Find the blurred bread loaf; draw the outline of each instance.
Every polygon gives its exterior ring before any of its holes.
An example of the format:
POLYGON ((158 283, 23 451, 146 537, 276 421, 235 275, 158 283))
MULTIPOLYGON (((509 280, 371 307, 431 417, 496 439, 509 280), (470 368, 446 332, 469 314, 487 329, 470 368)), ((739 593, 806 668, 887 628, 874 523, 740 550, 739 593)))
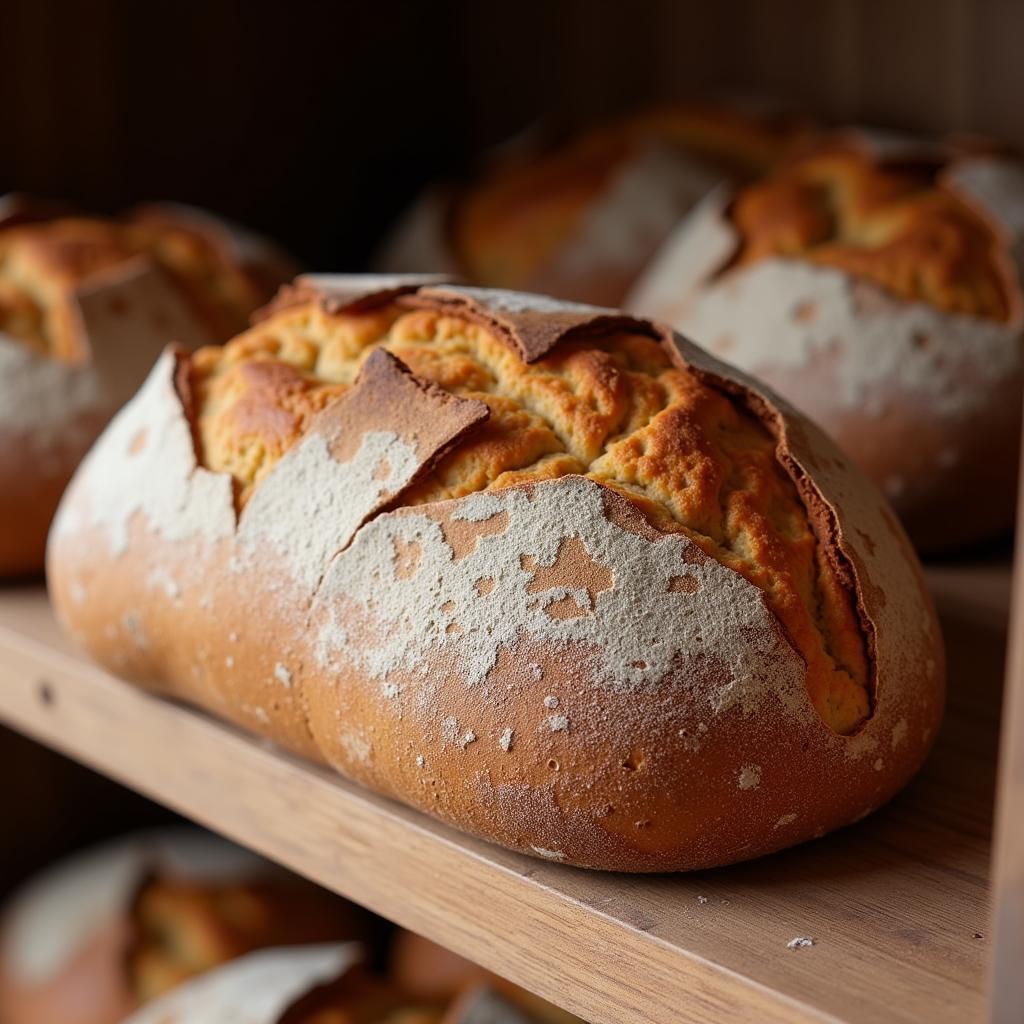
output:
POLYGON ((195 829, 181 828, 139 833, 87 851, 47 869, 17 891, 4 909, 0 931, 0 1019, 9 1024, 118 1024, 132 1009, 172 989, 187 979, 251 951, 266 947, 351 938, 361 933, 361 916, 355 908, 229 843, 195 829))
POLYGON ((164 345, 173 341, 190 349, 227 338, 245 328, 249 315, 293 271, 274 249, 201 212, 175 207, 147 207, 116 221, 81 217, 46 218, 42 209, 21 197, 11 197, 0 212, 0 577, 30 574, 42 569, 46 533, 59 497, 76 464, 110 417, 134 391, 164 345))
POLYGON ((630 308, 668 321, 719 356, 759 376, 823 426, 887 493, 920 548, 949 549, 990 537, 1010 527, 1015 501, 1024 359, 1021 287, 1024 252, 1024 166, 1007 156, 852 133, 822 143, 758 182, 710 197, 674 234, 629 298, 630 308))
POLYGON ((406 272, 433 271, 458 275, 475 284, 551 294, 562 298, 611 306, 620 305, 628 288, 681 217, 721 180, 745 180, 772 165, 805 132, 805 120, 788 113, 749 112, 723 105, 676 104, 647 110, 571 136, 549 146, 537 142, 504 150, 467 186, 430 189, 403 222, 384 259, 384 270, 406 272))

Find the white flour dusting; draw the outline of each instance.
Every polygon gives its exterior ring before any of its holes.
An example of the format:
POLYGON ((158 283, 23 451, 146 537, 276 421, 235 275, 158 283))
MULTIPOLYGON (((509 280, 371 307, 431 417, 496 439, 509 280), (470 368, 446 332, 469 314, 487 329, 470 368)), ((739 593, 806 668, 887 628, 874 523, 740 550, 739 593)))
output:
POLYGON ((468 686, 480 685, 494 666, 500 650, 514 643, 524 633, 554 646, 577 642, 598 653, 597 683, 620 691, 655 685, 681 663, 720 665, 719 679, 705 698, 720 712, 737 705, 750 713, 771 693, 791 707, 806 708, 803 662, 783 637, 759 590, 737 574, 709 558, 685 567, 702 585, 693 593, 672 592, 669 584, 693 549, 692 541, 675 534, 649 541, 610 522, 604 514, 605 488, 584 478, 572 477, 538 484, 532 492, 509 490, 460 502, 459 517, 469 518, 484 501, 492 516, 502 511, 509 518, 506 531, 479 537, 473 551, 456 561, 438 523, 418 509, 383 515, 368 523, 331 565, 316 599, 321 624, 317 649, 321 664, 355 663, 372 678, 385 681, 392 670, 414 671, 433 652, 447 651, 468 686), (579 537, 593 560, 612 569, 615 583, 593 601, 585 589, 558 587, 530 593, 533 573, 523 567, 524 555, 535 558, 539 567, 552 566, 564 539, 579 537), (359 609, 380 627, 351 644, 334 613, 341 603, 359 609), (422 552, 415 574, 401 578, 394 567, 395 542, 417 544, 422 552), (544 609, 568 596, 591 613, 571 619, 552 618, 544 609), (496 580, 492 591, 481 596, 474 584, 484 573, 496 580), (447 627, 457 619, 462 632, 450 633, 447 627))

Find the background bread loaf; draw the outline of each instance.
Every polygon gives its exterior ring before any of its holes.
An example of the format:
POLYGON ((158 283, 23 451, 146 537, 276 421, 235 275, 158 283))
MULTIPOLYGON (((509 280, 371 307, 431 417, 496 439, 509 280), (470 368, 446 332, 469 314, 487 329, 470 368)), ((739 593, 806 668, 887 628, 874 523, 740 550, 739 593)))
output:
POLYGON ((425 194, 402 223, 383 255, 383 269, 400 272, 429 270, 457 274, 478 285, 541 292, 572 300, 619 306, 631 284, 681 217, 721 180, 745 180, 774 164, 807 131, 804 118, 768 110, 744 111, 738 105, 674 104, 650 109, 546 143, 537 134, 506 146, 475 179, 462 186, 434 187, 425 194))
POLYGON ((16 892, 4 909, 0 934, 0 1019, 9 1024, 118 1024, 136 1007, 172 989, 189 978, 256 949, 357 937, 365 930, 360 910, 242 849, 198 829, 170 828, 139 833, 91 849, 45 870, 16 892))
POLYGON ((79 217, 46 218, 44 208, 14 197, 0 213, 0 577, 35 573, 42 569, 46 534, 59 497, 78 461, 118 407, 134 392, 168 339, 190 348, 227 338, 245 327, 249 314, 293 273, 277 251, 198 211, 175 207, 147 207, 116 221, 79 217))
POLYGON ((855 134, 838 137, 787 163, 766 179, 709 199, 674 234, 627 301, 631 309, 668 320, 710 350, 761 377, 822 425, 887 493, 919 547, 932 550, 960 547, 1008 529, 1013 516, 1024 366, 1024 326, 1021 293, 1024 223, 1024 167, 1008 157, 855 134))
POLYGON ((532 296, 397 281, 309 280, 286 294, 255 327, 223 349, 166 355, 84 464, 57 517, 50 553, 51 592, 64 623, 102 664, 143 685, 195 701, 464 829, 540 857, 634 871, 692 868, 744 858, 820 834, 867 812, 892 794, 920 764, 942 712, 942 651, 933 611, 909 546, 884 501, 815 429, 751 382, 651 322, 532 296))

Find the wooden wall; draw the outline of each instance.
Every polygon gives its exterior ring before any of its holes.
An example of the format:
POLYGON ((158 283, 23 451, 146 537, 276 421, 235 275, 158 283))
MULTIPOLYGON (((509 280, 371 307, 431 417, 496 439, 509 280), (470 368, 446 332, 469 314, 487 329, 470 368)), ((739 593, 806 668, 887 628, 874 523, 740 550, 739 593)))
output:
POLYGON ((386 224, 427 179, 463 168, 477 151, 549 113, 590 120, 652 98, 727 94, 775 96, 829 117, 932 130, 973 130, 1005 136, 1024 148, 1024 4, 1016 0, 673 0, 473 0, 249 3, 233 0, 133 3, 115 0, 5 0, 0 9, 0 188, 17 187, 111 209, 142 198, 175 198, 202 203, 271 230, 315 265, 357 268, 386 224))

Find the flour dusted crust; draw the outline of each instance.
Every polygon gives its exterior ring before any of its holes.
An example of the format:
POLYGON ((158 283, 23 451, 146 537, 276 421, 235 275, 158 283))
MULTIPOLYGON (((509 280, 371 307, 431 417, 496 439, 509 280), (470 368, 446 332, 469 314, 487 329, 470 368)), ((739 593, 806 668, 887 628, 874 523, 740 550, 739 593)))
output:
POLYGON ((19 196, 8 196, 0 207, 0 332, 0 577, 36 573, 42 568, 46 534, 60 496, 72 472, 111 416, 134 392, 168 340, 190 349, 222 339, 243 328, 249 313, 268 298, 288 273, 283 260, 269 246, 190 208, 150 207, 121 223, 85 218, 54 218, 54 209, 19 196))
MULTIPOLYGON (((650 505, 592 469, 562 470, 444 500, 433 499, 448 450, 462 451, 489 430, 501 404, 452 395, 401 368, 393 355, 375 348, 340 397, 286 383, 287 409, 322 408, 270 469, 253 467, 255 486, 204 467, 195 447, 224 441, 204 419, 184 356, 168 353, 83 464, 56 520, 49 557, 52 598, 64 623, 99 661, 126 678, 201 704, 466 830, 550 861, 633 871, 688 869, 735 861, 793 844, 857 819, 889 798, 921 764, 941 716, 944 659, 934 613, 907 540, 883 499, 815 428, 758 385, 654 324, 609 311, 442 285, 383 288, 380 312, 356 280, 311 284, 284 311, 308 331, 324 316, 348 315, 336 296, 351 295, 361 318, 419 315, 481 328, 516 365, 551 373, 550 357, 584 343, 629 328, 712 395, 724 395, 765 433, 831 568, 818 570, 848 589, 858 624, 842 620, 840 644, 859 635, 870 664, 867 719, 834 732, 811 699, 801 639, 787 630, 762 588, 644 509, 650 505)), ((251 401, 274 366, 256 358, 261 338, 247 335, 234 351, 242 378, 249 372, 257 391, 203 391, 207 404, 236 400, 234 416, 268 444, 270 406, 251 401)), ((283 321, 270 319, 260 337, 283 338, 283 321)), ((249 458, 245 447, 216 450, 217 458, 249 458)))
POLYGON ((351 936, 355 925, 346 908, 253 854, 200 830, 182 827, 143 831, 87 850, 49 868, 18 889, 4 908, 0 932, 0 1013, 6 1024, 116 1024, 145 1000, 205 966, 209 968, 260 945, 320 941, 351 936))
MULTIPOLYGON (((812 262, 802 257, 764 256, 753 261, 737 258, 744 243, 730 214, 733 197, 725 190, 710 196, 675 232, 629 297, 629 308, 666 320, 715 354, 759 376, 822 425, 885 491, 920 548, 951 549, 996 534, 1013 523, 1024 374, 1024 321, 1021 309, 1021 269, 1024 265, 1024 169, 1013 160, 995 155, 951 157, 947 151, 938 189, 959 199, 993 238, 993 252, 968 257, 948 235, 933 251, 921 250, 906 269, 936 289, 934 299, 904 297, 863 275, 882 272, 881 265, 812 262), (940 290, 956 267, 978 267, 973 281, 962 284, 960 292, 940 290)), ((905 141, 860 136, 846 142, 878 159, 935 160, 937 154, 905 141)))

